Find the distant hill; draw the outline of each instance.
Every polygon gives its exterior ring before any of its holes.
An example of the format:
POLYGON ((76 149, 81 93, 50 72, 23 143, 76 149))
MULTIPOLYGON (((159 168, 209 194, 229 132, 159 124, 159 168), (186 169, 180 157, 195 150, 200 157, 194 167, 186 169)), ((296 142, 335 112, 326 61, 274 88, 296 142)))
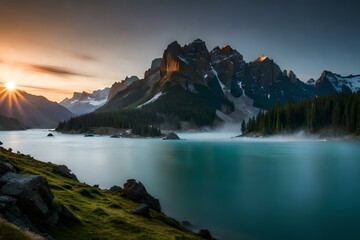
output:
POLYGON ((15 118, 21 123, 30 128, 55 128, 60 121, 66 120, 75 115, 62 106, 55 102, 52 102, 42 96, 35 96, 20 90, 9 92, 5 88, 0 88, 0 114, 6 117, 11 118, 15 118))
POLYGON ((0 131, 13 130, 23 130, 27 129, 27 127, 21 123, 16 119, 7 117, 0 115, 0 131))

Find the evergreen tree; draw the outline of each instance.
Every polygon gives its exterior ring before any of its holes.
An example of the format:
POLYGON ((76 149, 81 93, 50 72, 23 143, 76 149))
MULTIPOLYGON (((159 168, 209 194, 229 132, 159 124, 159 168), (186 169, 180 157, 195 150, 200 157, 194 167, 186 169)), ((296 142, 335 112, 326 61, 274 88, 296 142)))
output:
POLYGON ((242 134, 246 133, 246 124, 244 119, 241 124, 241 130, 242 134))

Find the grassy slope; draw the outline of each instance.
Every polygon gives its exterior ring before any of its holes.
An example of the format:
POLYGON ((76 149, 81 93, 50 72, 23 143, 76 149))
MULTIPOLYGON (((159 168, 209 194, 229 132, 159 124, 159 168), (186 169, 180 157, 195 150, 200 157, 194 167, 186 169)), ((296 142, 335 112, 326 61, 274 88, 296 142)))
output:
POLYGON ((130 211, 139 204, 123 198, 116 194, 111 193, 105 190, 101 190, 79 182, 59 176, 52 172, 53 164, 38 161, 24 155, 15 154, 3 149, 0 154, 4 156, 23 174, 34 174, 44 176, 48 181, 51 189, 55 196, 54 202, 63 203, 81 222, 53 229, 48 233, 57 239, 90 239, 167 239, 176 239, 176 237, 184 237, 181 239, 200 239, 196 236, 188 234, 179 226, 178 222, 162 214, 151 210, 151 217, 147 218, 131 214, 130 211))
POLYGON ((10 223, 1 217, 0 218, 0 239, 13 240, 20 240, 18 239, 27 240, 45 240, 44 238, 40 236, 26 230, 22 230, 18 228, 18 227, 11 223, 10 223))

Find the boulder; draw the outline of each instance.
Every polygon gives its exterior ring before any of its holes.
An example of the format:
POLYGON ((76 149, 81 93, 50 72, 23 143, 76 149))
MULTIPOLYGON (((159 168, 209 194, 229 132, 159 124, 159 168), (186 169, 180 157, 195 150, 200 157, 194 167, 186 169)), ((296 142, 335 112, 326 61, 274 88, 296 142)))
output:
POLYGON ((51 133, 50 133, 46 136, 49 137, 53 137, 55 136, 51 133))
POLYGON ((53 171, 54 173, 62 176, 68 178, 78 181, 78 180, 75 174, 71 173, 71 171, 67 166, 63 165, 57 165, 59 166, 54 166, 53 171))
POLYGON ((94 137, 94 134, 85 134, 84 137, 94 137))
MULTIPOLYGON (((54 196, 51 191, 45 178, 35 175, 23 175, 9 172, 0 178, 0 214, 4 216, 9 221, 21 228, 24 228, 36 233, 45 233, 49 228, 59 224, 72 223, 78 221, 68 209, 63 204, 54 204, 53 200, 54 196)), ((51 236, 47 236, 48 239, 52 239, 51 236)))
POLYGON ((3 142, 0 141, 0 146, 3 145, 3 142))
POLYGON ((140 205, 131 211, 131 213, 142 216, 149 217, 150 215, 149 209, 149 205, 145 204, 140 204, 140 205))
POLYGON ((118 192, 122 191, 122 188, 119 186, 115 185, 113 186, 108 190, 111 192, 118 192))
POLYGON ((168 134, 162 139, 165 140, 179 140, 180 139, 177 134, 176 134, 172 132, 168 134))
POLYGON ((17 222, 13 219, 16 219, 26 225, 29 220, 33 226, 29 226, 30 228, 35 227, 41 231, 57 224, 58 220, 57 212, 53 204, 53 200, 54 196, 49 187, 46 179, 40 176, 32 175, 22 175, 10 172, 8 172, 0 178, 0 195, 8 197, 2 200, 2 203, 9 206, 4 210, 3 208, 2 212, 5 216, 7 215, 12 217, 13 222, 17 222))
POLYGON ((154 197, 149 194, 144 186, 141 182, 138 182, 134 179, 129 179, 124 185, 123 189, 122 194, 123 197, 127 198, 139 203, 143 203, 149 205, 150 208, 156 211, 160 212, 161 208, 159 200, 154 198, 154 197))
POLYGON ((7 172, 11 172, 15 173, 16 172, 14 167, 4 158, 0 156, 0 176, 1 176, 7 173, 7 172))

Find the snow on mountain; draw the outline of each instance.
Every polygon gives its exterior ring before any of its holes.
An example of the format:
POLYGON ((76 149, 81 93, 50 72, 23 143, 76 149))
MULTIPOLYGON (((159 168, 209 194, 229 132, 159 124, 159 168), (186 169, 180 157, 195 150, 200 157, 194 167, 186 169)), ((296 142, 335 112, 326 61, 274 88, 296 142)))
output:
POLYGON ((360 75, 352 76, 354 75, 346 76, 346 77, 331 73, 327 75, 327 77, 330 82, 338 92, 342 92, 342 90, 343 86, 347 86, 353 93, 358 92, 360 89, 360 75))
POLYGON ((111 88, 103 88, 105 89, 97 90, 93 91, 93 93, 88 93, 84 91, 82 93, 76 92, 74 92, 73 97, 69 99, 70 98, 66 98, 62 101, 59 104, 63 106, 72 112, 77 115, 85 114, 93 111, 105 104, 107 100, 110 89, 111 88))

